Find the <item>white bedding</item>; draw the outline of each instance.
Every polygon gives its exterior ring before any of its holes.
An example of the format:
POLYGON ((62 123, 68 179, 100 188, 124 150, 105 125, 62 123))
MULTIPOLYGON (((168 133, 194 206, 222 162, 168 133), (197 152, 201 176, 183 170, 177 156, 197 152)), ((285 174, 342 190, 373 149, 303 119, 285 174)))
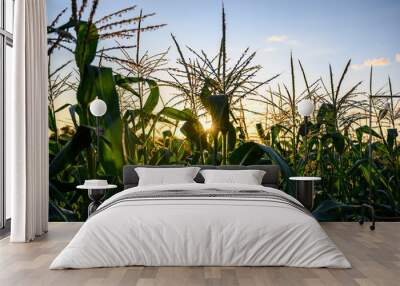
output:
MULTIPOLYGON (((350 264, 313 217, 290 205, 258 199, 234 198, 200 198, 195 197, 186 199, 166 198, 132 201, 123 201, 111 206, 88 219, 68 245, 51 264, 50 269, 106 267, 134 265, 157 266, 278 266, 351 268, 350 264)), ((100 208, 132 192, 174 190, 202 190, 209 188, 232 190, 261 190, 284 196, 296 202, 293 198, 278 190, 260 186, 232 184, 192 184, 135 187, 119 193, 104 202, 100 208)))

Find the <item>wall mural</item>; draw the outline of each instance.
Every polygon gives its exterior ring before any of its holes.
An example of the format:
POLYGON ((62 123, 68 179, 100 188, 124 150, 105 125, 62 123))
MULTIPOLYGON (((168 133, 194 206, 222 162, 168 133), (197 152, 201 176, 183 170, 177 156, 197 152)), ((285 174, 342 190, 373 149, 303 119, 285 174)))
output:
POLYGON ((340 74, 334 76, 333 67, 327 65, 327 80, 307 74, 306 66, 288 52, 288 78, 284 81, 278 73, 265 78, 261 73, 262 67, 256 63, 256 53, 250 49, 242 50, 238 57, 230 56, 227 35, 236 31, 229 29, 229 3, 220 10, 219 41, 215 43, 216 54, 206 52, 200 47, 189 47, 172 34, 169 48, 157 54, 143 49, 143 35, 150 33, 166 33, 164 24, 147 24, 149 20, 158 21, 155 13, 144 12, 137 6, 128 6, 124 9, 104 14, 99 1, 65 1, 66 9, 57 11, 57 16, 48 21, 49 89, 50 210, 50 220, 81 221, 87 218, 88 197, 85 192, 75 190, 87 178, 103 178, 121 187, 122 167, 127 164, 147 164, 151 165, 174 164, 278 164, 282 171, 282 189, 293 194, 293 187, 288 178, 294 175, 321 176, 322 180, 317 190, 314 214, 318 220, 358 220, 359 210, 352 205, 365 203, 374 204, 378 217, 400 217, 400 150, 397 129, 400 119, 400 103, 395 99, 390 76, 384 89, 374 88, 374 70, 371 63, 370 77, 365 79, 366 85, 356 82, 344 84, 353 70, 350 59, 340 74), (89 111, 90 104, 97 97, 107 104, 107 113, 98 119, 102 131, 97 147, 96 118, 89 111), (315 106, 307 121, 299 114, 298 104, 306 99, 315 106), (369 125, 369 95, 388 94, 386 99, 372 99, 372 130, 369 125), (177 60, 171 62, 168 57, 171 52, 177 54, 177 60), (372 145, 368 144, 368 133, 373 136, 372 145), (369 145, 373 158, 369 166, 369 145), (262 108, 257 110, 250 107, 255 105, 262 108))

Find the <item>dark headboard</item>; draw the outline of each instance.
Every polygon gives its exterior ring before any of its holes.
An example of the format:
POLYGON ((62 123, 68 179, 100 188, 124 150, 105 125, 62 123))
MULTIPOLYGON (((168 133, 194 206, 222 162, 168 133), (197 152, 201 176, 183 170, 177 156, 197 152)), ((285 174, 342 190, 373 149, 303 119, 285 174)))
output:
MULTIPOLYGON (((268 187, 279 188, 280 170, 279 166, 275 165, 252 165, 248 166, 232 165, 217 166, 205 165, 196 165, 194 166, 199 167, 202 169, 211 169, 234 170, 242 170, 251 169, 262 170, 266 172, 264 176, 262 181, 262 185, 268 187)), ((162 165, 158 166, 138 165, 128 165, 123 167, 123 179, 124 189, 134 187, 138 185, 139 178, 135 170, 136 167, 161 168, 169 168, 186 167, 183 165, 162 165)), ((200 173, 196 176, 195 181, 199 183, 204 183, 204 179, 200 173)))

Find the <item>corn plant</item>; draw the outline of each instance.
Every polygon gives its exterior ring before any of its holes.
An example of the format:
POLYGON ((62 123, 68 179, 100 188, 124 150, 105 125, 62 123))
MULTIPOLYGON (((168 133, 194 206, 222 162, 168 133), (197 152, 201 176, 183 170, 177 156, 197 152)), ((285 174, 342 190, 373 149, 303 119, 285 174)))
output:
MULTIPOLYGON (((116 49, 121 49, 120 45, 100 49, 98 45, 107 40, 120 38, 129 39, 135 37, 140 32, 158 29, 162 25, 129 28, 128 25, 139 22, 145 17, 151 16, 141 14, 135 17, 120 18, 135 9, 136 5, 112 13, 97 19, 95 17, 99 1, 93 0, 89 8, 88 1, 82 1, 79 10, 76 0, 71 0, 71 16, 65 24, 58 24, 66 9, 62 11, 48 27, 49 41, 49 49, 48 54, 52 55, 55 49, 61 49, 65 50, 73 55, 77 69, 78 82, 76 92, 77 104, 70 107, 72 117, 76 131, 72 137, 52 159, 50 163, 51 194, 58 193, 62 184, 57 188, 57 182, 68 180, 68 183, 75 183, 79 178, 67 170, 72 166, 81 164, 86 165, 86 177, 92 178, 106 175, 117 183, 121 178, 120 170, 126 162, 123 152, 122 143, 122 123, 120 113, 119 99, 116 89, 114 73, 111 68, 102 66, 102 60, 109 61, 113 60, 124 61, 116 57, 108 56, 105 52, 116 49), (98 152, 100 160, 97 169, 95 163, 95 153, 92 139, 95 122, 89 111, 89 103, 97 97, 106 101, 108 109, 106 114, 101 121, 106 130, 101 138, 98 152), (87 10, 88 18, 84 20, 83 16, 87 10), (95 59, 99 60, 98 65, 95 65, 95 59)), ((57 89, 52 84, 50 95, 52 100, 57 89)), ((62 215, 63 211, 58 208, 58 213, 62 215)), ((124 46, 125 50, 134 46, 124 46)), ((48 118, 51 120, 55 119, 55 115, 48 118)), ((53 126, 55 131, 57 126, 53 126)))
MULTIPOLYGON (((236 129, 234 126, 238 121, 238 115, 243 114, 243 107, 242 100, 256 92, 261 87, 265 85, 277 77, 277 75, 265 81, 260 82, 253 79, 261 69, 261 66, 252 64, 254 58, 257 53, 249 53, 249 48, 245 50, 233 65, 228 66, 228 60, 226 49, 226 17, 224 7, 222 7, 222 36, 218 53, 215 57, 210 57, 202 50, 198 52, 188 46, 188 51, 192 54, 193 58, 186 59, 183 54, 182 50, 175 37, 171 35, 180 56, 178 63, 182 68, 174 69, 169 73, 174 80, 170 84, 180 90, 183 97, 184 103, 188 103, 196 119, 194 124, 198 125, 199 117, 207 113, 212 117, 213 124, 211 132, 213 139, 213 164, 217 164, 217 159, 219 146, 221 146, 221 158, 222 164, 227 164, 228 152, 235 146, 236 136, 236 129)), ((201 130, 198 126, 196 129, 201 130)))

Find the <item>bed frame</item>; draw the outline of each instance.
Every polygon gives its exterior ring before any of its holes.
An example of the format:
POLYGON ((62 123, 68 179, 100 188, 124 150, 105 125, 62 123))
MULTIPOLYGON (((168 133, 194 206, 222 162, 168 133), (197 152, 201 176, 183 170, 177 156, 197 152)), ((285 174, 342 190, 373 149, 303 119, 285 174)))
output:
MULTIPOLYGON (((262 170, 266 172, 262 180, 262 185, 268 187, 279 188, 280 180, 280 169, 278 165, 252 165, 248 166, 232 165, 217 166, 207 165, 195 165, 193 166, 200 167, 202 170, 207 169, 232 170, 262 170)), ((142 165, 126 165, 123 169, 123 179, 124 189, 135 187, 138 185, 139 177, 135 170, 136 167, 163 168, 169 168, 186 167, 183 165, 162 165, 158 166, 142 165)), ((198 183, 204 183, 204 177, 199 173, 194 180, 198 183)))

